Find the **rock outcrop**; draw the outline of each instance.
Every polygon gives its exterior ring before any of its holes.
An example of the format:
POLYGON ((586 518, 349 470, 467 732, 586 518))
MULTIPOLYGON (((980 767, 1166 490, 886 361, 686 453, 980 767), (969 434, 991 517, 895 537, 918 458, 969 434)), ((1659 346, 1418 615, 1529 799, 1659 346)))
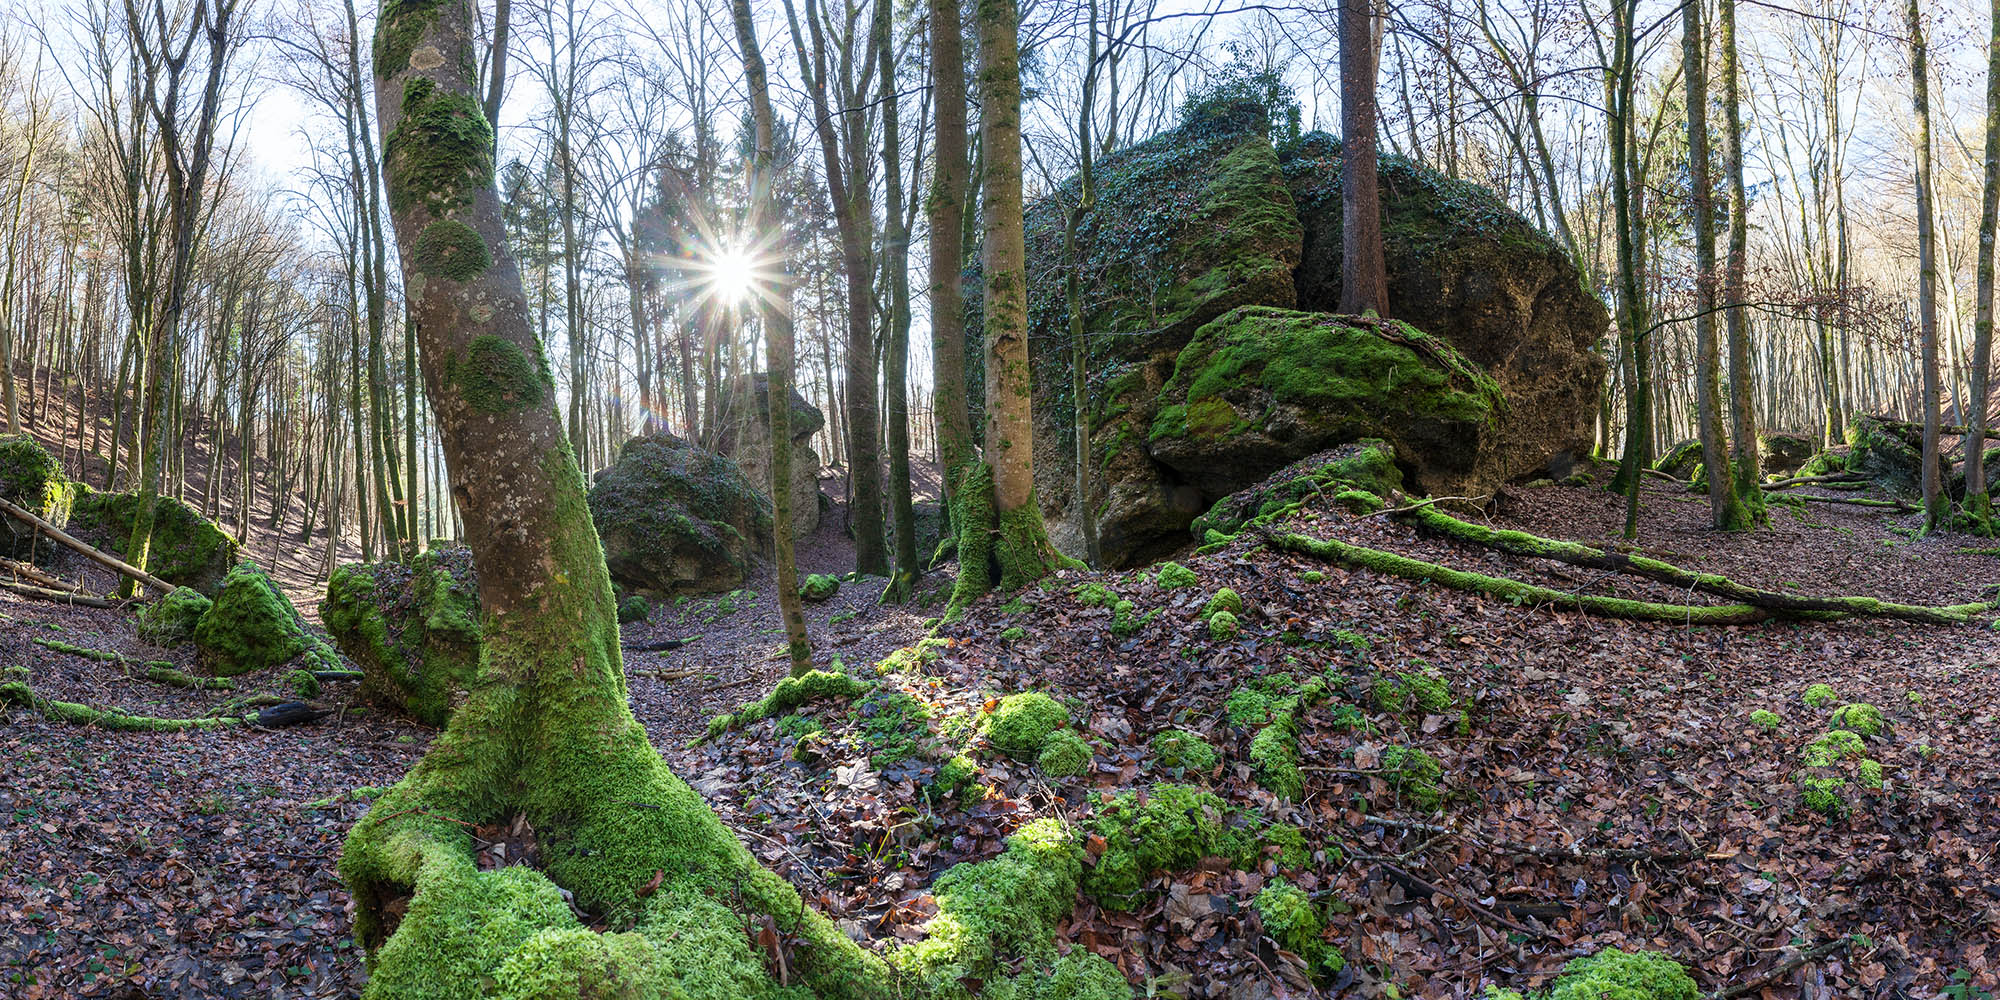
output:
MULTIPOLYGON (((156 497, 153 534, 145 569, 175 586, 187 587, 212 598, 217 595, 240 554, 238 543, 226 531, 185 503, 169 496, 156 497)), ((97 491, 75 483, 76 498, 71 516, 70 532, 122 558, 129 558, 128 548, 139 501, 138 493, 97 491)))
POLYGON ((730 590, 741 586, 756 557, 767 552, 773 531, 770 499, 750 482, 736 462, 666 433, 631 438, 621 446, 614 464, 598 472, 587 496, 612 579, 623 588, 655 597, 730 590))
MULTIPOLYGON (((60 463, 28 435, 0 435, 0 497, 62 528, 70 518, 75 492, 74 485, 68 480, 60 463)), ((14 518, 0 515, 0 555, 31 559, 36 528, 14 518)))
MULTIPOLYGON (((769 493, 770 427, 768 404, 768 375, 760 374, 735 379, 726 395, 735 409, 724 423, 716 450, 735 460, 750 483, 759 490, 769 493)), ((810 440, 825 424, 824 414, 794 389, 791 393, 790 428, 792 446, 791 507, 793 537, 801 538, 815 531, 820 523, 821 499, 818 480, 822 462, 810 440)))
MULTIPOLYGON (((1101 553, 1108 564, 1125 565, 1156 558, 1187 543, 1189 524, 1208 506, 1298 459, 1360 437, 1388 440, 1414 489, 1435 493, 1485 493, 1506 482, 1533 476, 1587 447, 1605 367, 1594 351, 1609 318, 1560 247, 1484 189, 1438 176, 1397 157, 1384 157, 1382 179, 1392 325, 1333 318, 1341 272, 1338 141, 1316 133, 1277 150, 1261 105, 1223 102, 1193 110, 1181 127, 1108 156, 1098 165, 1098 202, 1078 232, 1089 355, 1088 399, 1101 553)), ((1063 214, 1075 194, 1073 180, 1029 209, 1030 349, 1035 395, 1037 492, 1057 544, 1075 552, 1081 539, 1073 499, 1075 428, 1063 259, 1063 214)))
POLYGON ((469 550, 463 547, 431 548, 409 564, 385 563, 343 565, 334 571, 318 611, 337 647, 362 670, 360 693, 364 698, 431 726, 443 726, 476 677, 481 639, 478 590, 469 550))

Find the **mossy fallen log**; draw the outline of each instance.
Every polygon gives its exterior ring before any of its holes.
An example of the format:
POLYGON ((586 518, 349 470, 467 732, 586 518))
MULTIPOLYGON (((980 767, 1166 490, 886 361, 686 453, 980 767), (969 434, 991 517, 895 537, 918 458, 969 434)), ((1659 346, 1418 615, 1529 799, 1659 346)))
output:
POLYGON ((1995 610, 1995 604, 1979 603, 1937 607, 1900 604, 1869 597, 1812 597, 1750 587, 1716 574, 1698 573, 1660 560, 1601 549, 1512 530, 1490 528, 1455 518, 1427 504, 1405 510, 1398 516, 1422 530, 1516 555, 1556 560, 1573 565, 1630 574, 1765 610, 1777 616, 1822 619, 1829 614, 1859 617, 1880 617, 1935 624, 1960 624, 1995 610))
POLYGON ((245 723, 245 718, 235 716, 177 719, 135 715, 112 709, 98 709, 87 705, 41 697, 25 680, 14 679, 0 684, 0 703, 12 704, 35 711, 48 719, 115 731, 177 731, 191 729, 214 729, 245 723))

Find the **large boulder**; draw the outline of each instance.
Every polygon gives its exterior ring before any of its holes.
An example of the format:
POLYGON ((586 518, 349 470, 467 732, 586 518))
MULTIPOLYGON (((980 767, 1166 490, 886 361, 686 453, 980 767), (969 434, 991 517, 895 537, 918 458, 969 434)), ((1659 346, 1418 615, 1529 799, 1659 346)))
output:
POLYGON ((1762 472, 1768 475, 1791 476, 1798 472, 1816 452, 1816 442, 1813 436, 1796 432, 1772 431, 1759 435, 1759 461, 1762 472))
MULTIPOLYGON (((226 531, 180 500, 167 496, 156 497, 153 533, 145 569, 175 586, 187 587, 212 598, 216 596, 239 557, 239 545, 226 531)), ((77 495, 71 516, 72 532, 123 559, 129 544, 139 499, 138 493, 97 491, 76 483, 77 495)))
MULTIPOLYGON (((771 456, 767 374, 760 374, 733 379, 725 396, 732 410, 723 423, 716 451, 735 460, 750 483, 769 494, 769 465, 771 456)), ((819 473, 822 461, 810 443, 812 438, 825 424, 824 414, 794 389, 791 393, 790 425, 791 447, 791 509, 793 538, 803 538, 817 529, 820 519, 819 473)))
MULTIPOLYGON (((1184 546, 1191 521, 1215 502, 1296 460, 1366 436, 1390 441, 1415 490, 1483 494, 1587 448, 1605 367, 1594 351, 1609 317, 1557 245, 1486 190, 1440 177, 1397 157, 1383 158, 1383 203, 1393 325, 1311 317, 1334 310, 1340 281, 1340 161, 1337 141, 1315 133, 1277 150, 1264 107, 1253 102, 1217 101, 1193 108, 1180 127, 1105 157, 1097 166, 1097 203, 1077 232, 1089 353, 1087 395, 1101 553, 1108 564, 1129 566, 1184 546), (1414 407, 1398 395, 1418 383, 1435 390, 1414 407), (1386 370, 1366 366, 1389 354, 1396 359, 1386 370)), ((1028 210, 1030 353, 1034 391, 1037 492, 1053 538, 1068 552, 1081 547, 1073 498, 1075 430, 1063 247, 1066 206, 1075 198, 1074 178, 1028 210)))
POLYGON ((1845 437, 1850 449, 1845 471, 1867 478, 1888 489, 1913 493, 1920 489, 1922 468, 1922 425, 1885 416, 1856 413, 1846 422, 1845 437))
POLYGON ((407 565, 388 562, 344 565, 335 570, 319 608, 322 620, 339 649, 362 670, 361 696, 431 726, 443 726, 476 677, 481 641, 478 591, 470 551, 462 546, 429 549, 407 565))
POLYGON ((657 597, 730 590, 740 587, 758 555, 767 554, 772 534, 772 511, 769 497, 754 487, 734 460, 698 447, 669 433, 631 438, 621 446, 613 464, 597 473, 588 498, 612 579, 625 588, 657 597))
POLYGON ((192 635, 202 665, 211 675, 227 677, 274 668, 302 659, 303 670, 339 670, 342 664, 327 643, 306 631, 286 594, 254 563, 245 560, 228 572, 212 603, 195 624, 192 635))
MULTIPOLYGON (((60 463, 28 435, 0 435, 0 497, 62 528, 69 522, 76 486, 68 480, 60 463)), ((10 516, 0 515, 0 555, 30 559, 37 529, 10 516)))

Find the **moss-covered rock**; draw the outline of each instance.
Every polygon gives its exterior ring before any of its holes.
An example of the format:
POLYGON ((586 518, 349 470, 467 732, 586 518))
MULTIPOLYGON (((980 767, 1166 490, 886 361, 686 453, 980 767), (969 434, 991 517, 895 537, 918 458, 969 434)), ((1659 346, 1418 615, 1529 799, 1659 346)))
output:
POLYGON ((847 674, 821 670, 813 670, 801 675, 782 679, 762 698, 746 703, 735 711, 714 717, 708 726, 708 738, 713 738, 732 729, 765 719, 784 715, 806 703, 821 698, 853 699, 865 695, 876 688, 873 683, 847 674))
POLYGON ((617 620, 621 625, 643 623, 649 618, 651 611, 651 603, 642 595, 635 594, 627 596, 619 602, 617 609, 617 620))
POLYGON ((1202 612, 1203 617, 1211 617, 1220 612, 1226 612, 1239 615, 1246 609, 1240 595, 1231 588, 1224 587, 1218 589, 1204 606, 1202 612))
POLYGON ((1093 761, 1093 752, 1088 742, 1073 732, 1062 730, 1050 735, 1037 758, 1037 767, 1045 775, 1055 778, 1075 777, 1089 771, 1093 761))
POLYGON ((1571 961, 1553 985, 1548 1000, 1700 1000, 1702 995, 1697 985, 1682 966, 1662 953, 1647 951, 1634 952, 1606 949, 1593 955, 1571 961))
POLYGON ((1207 617, 1206 627, 1211 641, 1224 642, 1235 639, 1240 631, 1239 620, 1234 613, 1225 610, 1214 612, 1207 617))
POLYGON ((1489 471, 1479 480, 1479 463, 1496 458, 1484 440, 1506 408, 1497 384, 1445 341, 1397 320, 1371 320, 1246 305, 1200 327, 1175 359, 1173 373, 1158 392, 1147 441, 1150 456, 1208 497, 1223 497, 1263 480, 1275 469, 1328 448, 1363 438, 1385 439, 1427 488, 1458 490, 1478 481, 1502 482, 1508 477, 1489 471))
POLYGON ((1688 439, 1675 444, 1653 462, 1653 469, 1679 479, 1686 480, 1692 477, 1696 468, 1702 462, 1702 447, 1698 440, 1688 439))
MULTIPOLYGON (((170 496, 156 497, 153 535, 144 569, 176 587, 187 587, 214 598, 239 558, 239 544, 217 524, 205 518, 188 505, 170 496)), ((140 496, 136 493, 95 491, 78 483, 71 518, 72 533, 114 554, 126 557, 140 496)))
POLYGON ((1797 471, 1798 476, 1827 476, 1845 473, 1851 456, 1851 450, 1842 445, 1812 454, 1797 471))
POLYGON ((1311 496, 1329 492, 1340 494, 1351 491, 1383 497, 1402 488, 1403 480, 1392 446, 1378 438, 1365 438, 1304 459, 1261 482, 1220 499, 1189 526, 1198 537, 1207 538, 1210 531, 1219 536, 1234 536, 1246 527, 1268 521, 1311 496))
MULTIPOLYGON (((728 414, 719 429, 716 445, 717 452, 736 461, 750 485, 767 496, 770 492, 770 416, 768 408, 768 374, 735 377, 727 383, 723 395, 728 414)), ((823 413, 794 388, 791 393, 789 428, 791 439, 791 502, 792 534, 801 539, 817 529, 822 512, 819 479, 822 461, 812 446, 812 438, 827 424, 823 413)))
POLYGON ((459 547, 429 549, 408 564, 388 563, 342 565, 333 572, 319 609, 322 621, 340 650, 362 669, 361 697, 431 726, 442 726, 476 679, 481 651, 481 626, 477 580, 469 550, 459 547))
POLYGON ((826 574, 810 574, 799 584, 799 596, 809 602, 823 602, 832 598, 839 591, 840 583, 839 578, 826 574))
MULTIPOLYGON (((77 489, 67 478, 60 463, 31 436, 24 435, 0 435, 0 497, 62 528, 69 523, 77 489)), ((36 530, 12 517, 0 516, 0 554, 23 559, 34 554, 29 552, 36 530)))
POLYGON ((1761 471, 1767 475, 1789 476, 1797 473, 1815 453, 1815 439, 1810 435, 1796 432, 1770 431, 1759 434, 1759 462, 1761 471))
POLYGON ((1252 832, 1230 825, 1235 816, 1217 795, 1189 785, 1157 782, 1142 793, 1127 793, 1104 805, 1084 826, 1104 839, 1104 850, 1084 874, 1082 890, 1111 910, 1133 909, 1143 900, 1146 881, 1153 873, 1186 870, 1208 857, 1241 858, 1256 852, 1257 839, 1252 832))
POLYGON ((191 640, 198 622, 212 605, 211 600, 191 588, 180 587, 141 607, 135 615, 136 632, 140 640, 159 646, 177 645, 191 640))
POLYGON ((227 677, 282 666, 302 656, 310 655, 314 669, 341 670, 339 658, 327 644, 305 630, 288 598, 257 565, 245 560, 228 573, 209 610, 197 622, 192 636, 204 669, 215 676, 227 677))
POLYGON ((1067 726, 1070 720, 1068 710, 1047 695, 1039 692, 1023 692, 1001 698, 990 713, 986 714, 980 722, 980 730, 995 747, 1015 757, 1034 760, 1046 747, 1052 734, 1067 726))
POLYGON ((1156 734, 1149 743, 1158 763, 1165 767, 1183 769, 1199 775, 1211 772, 1221 757, 1213 745, 1198 734, 1187 730, 1169 730, 1156 734))
POLYGON ((1846 464, 1846 471, 1874 480, 1879 485, 1898 491, 1913 492, 1919 488, 1922 465, 1921 429, 1912 424, 1857 412, 1848 419, 1844 436, 1850 449, 1846 464))
POLYGON ((1834 729, 1817 738, 1802 750, 1799 758, 1800 768, 1794 772, 1793 779, 1801 791, 1803 801, 1808 808, 1834 816, 1845 814, 1853 807, 1847 789, 1851 782, 1869 790, 1879 790, 1883 783, 1881 763, 1868 758, 1862 738, 1850 729, 1834 729))
POLYGON ((756 489, 733 460, 699 448, 667 433, 631 438, 620 448, 614 464, 598 473, 588 498, 613 580, 625 588, 658 596, 725 591, 741 587, 756 558, 769 550, 772 513, 769 498, 756 489))
POLYGON ((1162 589, 1175 589, 1198 585, 1199 577, 1191 570, 1177 562, 1168 561, 1159 566, 1154 578, 1155 584, 1162 589))

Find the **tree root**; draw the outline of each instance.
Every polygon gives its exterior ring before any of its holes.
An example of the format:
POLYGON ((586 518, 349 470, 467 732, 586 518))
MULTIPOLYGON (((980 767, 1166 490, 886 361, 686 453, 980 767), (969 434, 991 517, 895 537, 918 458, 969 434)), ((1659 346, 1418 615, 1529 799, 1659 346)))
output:
POLYGON ((214 729, 245 723, 245 718, 234 716, 182 719, 159 718, 134 715, 115 710, 94 708, 78 703, 60 701, 41 697, 23 679, 12 679, 0 684, 0 703, 9 703, 33 710, 48 719, 115 731, 178 731, 190 729, 214 729))
POLYGON ((1609 551, 1512 530, 1494 529, 1457 519, 1430 506, 1410 510, 1403 519, 1424 531, 1516 555, 1550 559, 1587 568, 1608 570, 1637 576, 1767 611, 1774 616, 1824 620, 1827 615, 1888 618, 1934 624, 1962 624, 1996 608, 1995 604, 1979 603, 1940 607, 1905 605, 1866 597, 1811 597, 1747 587, 1720 575, 1699 573, 1648 557, 1609 551))

